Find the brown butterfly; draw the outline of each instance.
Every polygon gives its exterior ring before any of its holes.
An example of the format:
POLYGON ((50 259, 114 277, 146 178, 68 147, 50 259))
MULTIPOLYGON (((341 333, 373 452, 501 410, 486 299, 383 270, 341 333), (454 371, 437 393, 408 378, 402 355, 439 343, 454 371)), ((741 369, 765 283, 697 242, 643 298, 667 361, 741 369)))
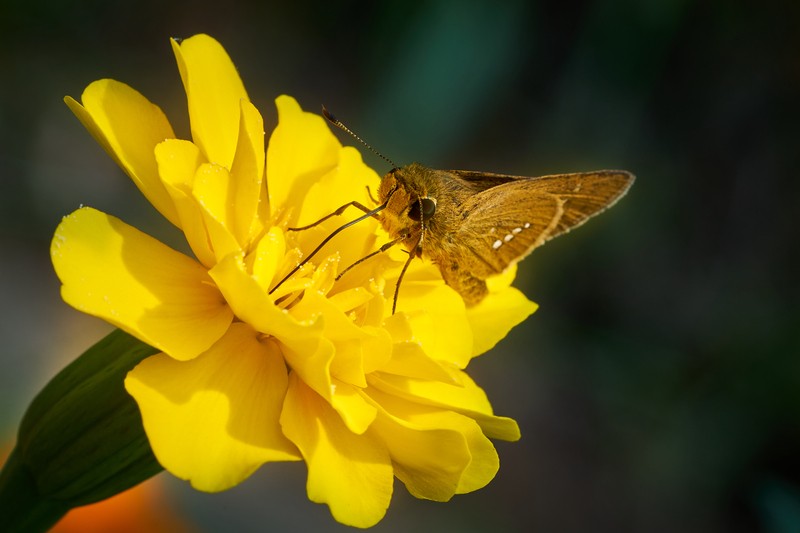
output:
MULTIPOLYGON (((352 206, 362 209, 365 214, 336 229, 294 269, 273 288, 272 292, 314 256, 328 241, 347 228, 369 217, 376 217, 392 239, 379 249, 346 268, 338 275, 337 280, 354 266, 397 244, 402 244, 410 254, 396 284, 392 312, 396 309, 400 283, 412 259, 425 256, 437 265, 445 282, 460 294, 469 307, 478 303, 488 294, 486 279, 502 272, 529 254, 533 249, 581 224, 611 206, 625 194, 636 178, 627 171, 612 170, 533 177, 524 177, 460 170, 434 170, 416 163, 398 168, 389 160, 375 151, 395 167, 382 178, 378 193, 379 207, 371 209, 352 201, 311 225, 288 230, 298 231, 310 228, 352 206)), ((323 113, 333 124, 347 132, 373 151, 371 147, 323 108, 323 113)))
POLYGON ((380 221, 386 231, 395 238, 405 236, 401 242, 413 255, 426 257, 437 265, 446 283, 461 295, 467 305, 475 305, 485 297, 488 291, 485 280, 489 277, 501 273, 547 241, 567 232, 611 206, 626 193, 635 178, 629 172, 613 170, 554 175, 531 178, 461 170, 444 171, 431 169, 414 163, 404 167, 393 169, 382 178, 378 199, 387 206, 380 216, 380 221))

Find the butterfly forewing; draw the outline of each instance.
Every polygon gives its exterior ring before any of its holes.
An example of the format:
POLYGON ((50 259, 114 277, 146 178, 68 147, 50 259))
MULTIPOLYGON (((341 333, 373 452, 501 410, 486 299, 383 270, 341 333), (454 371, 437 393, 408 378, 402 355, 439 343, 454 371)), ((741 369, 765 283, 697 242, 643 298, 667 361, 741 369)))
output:
MULTIPOLYGON (((633 175, 623 171, 599 171, 587 173, 568 174, 529 178, 489 175, 492 183, 500 183, 472 196, 461 206, 459 218, 462 222, 457 235, 458 242, 463 243, 465 251, 473 256, 473 275, 482 278, 501 272, 545 242, 578 226, 610 206, 625 193, 633 181, 633 175)), ((470 173, 464 178, 472 182, 479 182, 479 175, 470 173)))

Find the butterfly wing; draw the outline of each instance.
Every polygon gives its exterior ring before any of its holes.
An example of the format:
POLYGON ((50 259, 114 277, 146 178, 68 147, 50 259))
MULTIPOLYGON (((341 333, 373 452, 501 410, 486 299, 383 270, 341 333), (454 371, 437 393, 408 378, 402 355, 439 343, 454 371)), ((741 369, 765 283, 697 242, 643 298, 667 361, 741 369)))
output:
POLYGON ((530 253, 533 249, 581 224, 611 206, 625 194, 634 180, 634 175, 624 171, 601 171, 527 178, 456 171, 457 175, 479 187, 483 182, 498 183, 468 198, 460 207, 459 217, 462 221, 455 237, 463 250, 462 258, 451 258, 460 263, 459 270, 464 273, 467 267, 472 276, 482 279, 501 272, 530 253))

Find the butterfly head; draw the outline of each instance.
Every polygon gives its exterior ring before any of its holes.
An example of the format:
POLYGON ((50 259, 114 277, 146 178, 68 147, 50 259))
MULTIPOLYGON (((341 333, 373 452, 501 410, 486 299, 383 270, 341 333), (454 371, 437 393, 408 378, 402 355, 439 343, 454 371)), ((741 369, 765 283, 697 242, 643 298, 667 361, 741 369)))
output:
POLYGON ((436 199, 428 195, 428 191, 424 181, 418 178, 418 173, 414 171, 418 165, 413 164, 408 166, 393 169, 383 177, 379 190, 379 200, 387 203, 387 207, 380 217, 386 231, 395 236, 408 235, 410 243, 417 242, 436 212, 437 203, 436 199))

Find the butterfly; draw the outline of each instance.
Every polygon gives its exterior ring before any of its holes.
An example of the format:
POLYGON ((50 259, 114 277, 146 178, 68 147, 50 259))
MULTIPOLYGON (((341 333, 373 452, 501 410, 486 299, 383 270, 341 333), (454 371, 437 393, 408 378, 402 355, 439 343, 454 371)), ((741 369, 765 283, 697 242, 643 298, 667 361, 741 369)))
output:
POLYGON ((478 304, 488 293, 486 278, 501 273, 546 242, 573 229, 616 203, 627 191, 636 178, 627 171, 610 170, 531 177, 524 177, 463 170, 436 170, 414 163, 391 171, 382 178, 378 194, 380 203, 387 205, 378 218, 385 230, 414 256, 427 258, 437 265, 445 282, 460 294, 468 306, 478 304))

